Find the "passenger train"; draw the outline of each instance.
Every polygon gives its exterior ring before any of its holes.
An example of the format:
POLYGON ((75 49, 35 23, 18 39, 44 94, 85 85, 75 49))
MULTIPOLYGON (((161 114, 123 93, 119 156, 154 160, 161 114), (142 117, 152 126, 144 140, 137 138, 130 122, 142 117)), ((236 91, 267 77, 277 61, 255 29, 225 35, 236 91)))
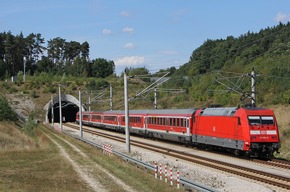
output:
MULTIPOLYGON (((240 155, 246 155, 252 157, 272 158, 274 152, 278 152, 280 145, 278 127, 274 113, 271 109, 259 108, 240 108, 232 107, 220 108, 204 108, 200 109, 196 108, 184 109, 167 109, 145 110, 129 110, 129 122, 130 132, 136 134, 148 137, 157 138, 183 143, 189 145, 196 146, 215 147, 228 150, 240 155)), ((125 112, 121 110, 115 110, 111 111, 86 111, 82 112, 82 123, 86 125, 94 126, 102 128, 125 132, 125 112)), ((78 112, 75 118, 78 124, 80 119, 78 112)))

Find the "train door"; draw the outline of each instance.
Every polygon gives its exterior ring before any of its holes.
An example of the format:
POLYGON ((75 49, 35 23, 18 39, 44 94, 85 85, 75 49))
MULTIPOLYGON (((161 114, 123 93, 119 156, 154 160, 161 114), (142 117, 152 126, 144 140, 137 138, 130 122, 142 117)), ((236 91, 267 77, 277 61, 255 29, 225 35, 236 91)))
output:
MULTIPOLYGON (((241 149, 242 147, 242 145, 239 140, 240 138, 241 130, 241 126, 240 117, 234 117, 234 125, 233 123, 234 129, 234 135, 235 145, 235 149, 241 149)), ((238 150, 237 153, 239 153, 238 150)))
POLYGON ((149 118, 145 117, 144 116, 143 129, 144 127, 146 133, 147 130, 147 119, 149 118))
POLYGON ((189 137, 190 133, 190 125, 189 121, 190 123, 190 118, 188 117, 186 118, 185 118, 186 132, 186 133, 189 137))
POLYGON ((119 114, 117 117, 117 124, 119 128, 120 126, 120 120, 121 118, 119 114))

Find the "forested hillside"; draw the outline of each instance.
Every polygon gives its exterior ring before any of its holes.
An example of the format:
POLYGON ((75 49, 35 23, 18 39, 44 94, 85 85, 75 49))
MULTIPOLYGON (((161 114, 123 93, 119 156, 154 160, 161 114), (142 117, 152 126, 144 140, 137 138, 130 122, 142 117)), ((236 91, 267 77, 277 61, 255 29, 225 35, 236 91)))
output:
POLYGON ((251 80, 250 73, 254 67, 256 75, 256 80, 257 102, 265 105, 282 103, 283 104, 290 104, 290 23, 280 25, 270 28, 263 29, 256 33, 249 32, 238 37, 229 36, 225 39, 211 40, 205 41, 203 45, 193 51, 188 62, 177 70, 172 79, 167 85, 173 87, 182 87, 188 91, 190 100, 194 102, 206 104, 218 103, 224 105, 233 105, 249 103, 249 99, 245 99, 251 94, 251 80))

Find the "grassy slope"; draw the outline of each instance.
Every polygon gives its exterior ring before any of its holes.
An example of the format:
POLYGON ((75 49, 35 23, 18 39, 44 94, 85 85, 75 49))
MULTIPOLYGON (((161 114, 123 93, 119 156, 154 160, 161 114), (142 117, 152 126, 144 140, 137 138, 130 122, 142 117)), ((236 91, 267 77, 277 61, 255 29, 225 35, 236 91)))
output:
MULTIPOLYGON (((58 149, 43 133, 43 131, 55 139, 59 137, 64 138, 87 154, 88 156, 85 160, 81 159, 79 154, 78 154, 62 141, 60 142, 66 149, 74 160, 86 167, 91 166, 93 170, 96 164, 107 170, 116 177, 122 180, 137 191, 177 191, 175 187, 170 187, 169 185, 154 178, 153 172, 148 172, 138 168, 134 165, 131 165, 127 162, 115 157, 111 157, 102 154, 102 152, 91 146, 62 134, 57 136, 52 136, 51 132, 40 127, 36 129, 36 138, 33 139, 28 137, 19 130, 7 122, 1 122, 0 129, 0 181, 0 191, 92 191, 78 176, 70 163, 61 156, 58 149)), ((110 191, 122 191, 113 181, 100 172, 92 170, 95 177, 99 178, 102 184, 110 191)))
POLYGON ((279 133, 281 144, 280 154, 277 154, 277 158, 278 157, 284 158, 290 160, 290 115, 289 110, 290 112, 290 107, 289 105, 285 106, 281 105, 277 105, 275 106, 271 106, 270 108, 274 110, 278 122, 279 128, 279 133))

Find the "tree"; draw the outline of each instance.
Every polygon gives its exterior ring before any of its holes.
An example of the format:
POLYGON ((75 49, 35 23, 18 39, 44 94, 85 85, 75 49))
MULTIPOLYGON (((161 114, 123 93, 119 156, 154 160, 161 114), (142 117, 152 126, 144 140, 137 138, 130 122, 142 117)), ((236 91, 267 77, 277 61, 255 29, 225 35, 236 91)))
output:
POLYGON ((7 63, 0 59, 0 79, 3 80, 6 74, 7 71, 8 73, 9 65, 8 67, 7 63))
POLYGON ((81 46, 79 42, 73 41, 69 41, 71 42, 65 42, 64 58, 65 60, 70 62, 74 60, 75 59, 80 56, 81 50, 81 46))
POLYGON ((65 39, 63 39, 59 37, 53 39, 48 41, 47 51, 48 53, 48 58, 52 60, 54 64, 60 67, 64 60, 65 44, 65 39))
POLYGON ((41 60, 39 60, 36 64, 36 71, 41 72, 53 72, 54 70, 54 65, 52 61, 47 57, 46 56, 42 56, 41 60))
POLYGON ((96 77, 103 78, 107 77, 113 74, 114 74, 115 69, 115 65, 113 61, 107 61, 106 59, 100 58, 96 58, 98 59, 93 60, 92 65, 92 77, 96 77))
POLYGON ((89 43, 85 41, 86 42, 82 43, 80 48, 81 50, 81 56, 87 59, 89 58, 89 47, 90 49, 89 43))

